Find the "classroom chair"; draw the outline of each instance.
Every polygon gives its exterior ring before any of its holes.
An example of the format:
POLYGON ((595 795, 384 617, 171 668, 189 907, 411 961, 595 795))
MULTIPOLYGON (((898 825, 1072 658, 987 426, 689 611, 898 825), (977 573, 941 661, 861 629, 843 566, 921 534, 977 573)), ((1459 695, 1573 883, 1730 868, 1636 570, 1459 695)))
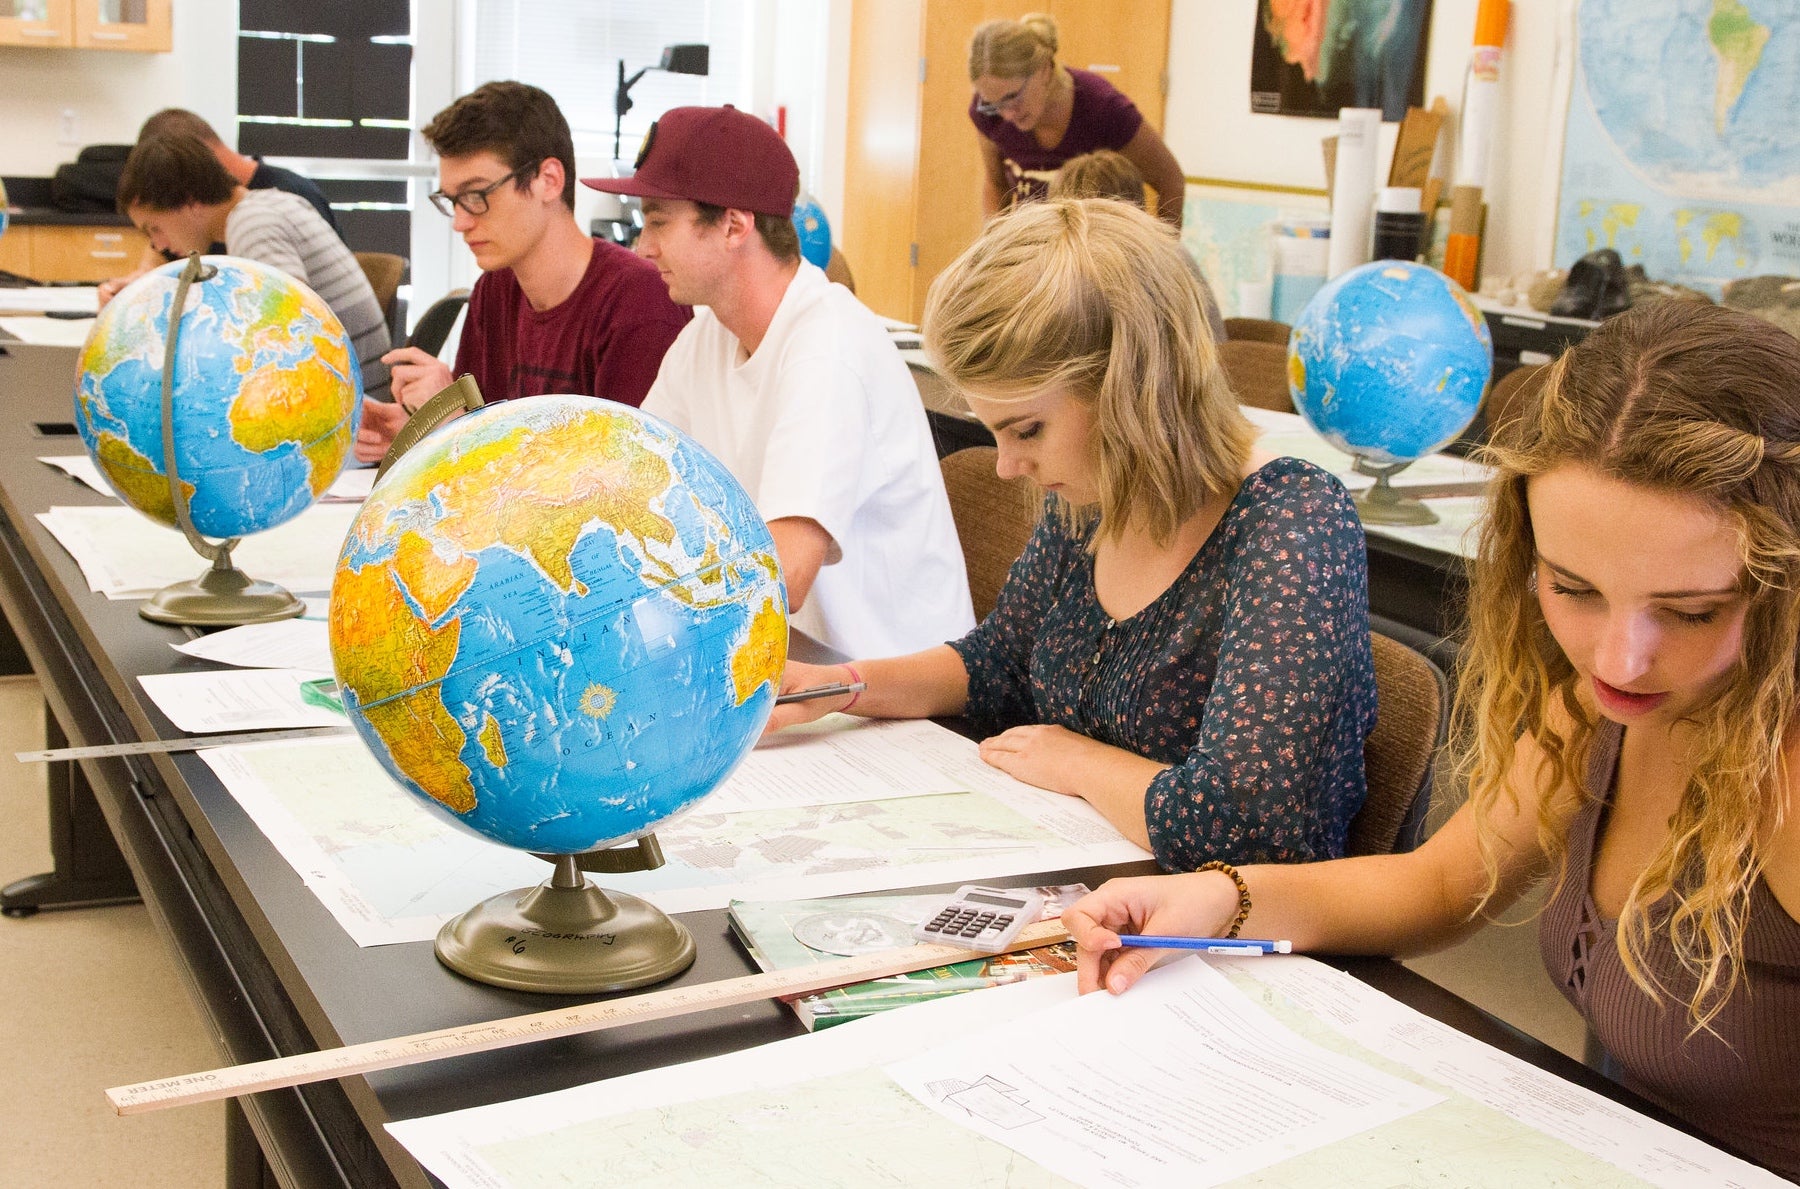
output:
POLYGON ((1246 340, 1277 344, 1285 349, 1292 327, 1287 323, 1269 319, 1238 317, 1227 317, 1223 319, 1228 341, 1246 340))
POLYGON ((1286 349, 1266 341, 1234 339, 1218 344, 1220 361, 1240 404, 1287 413, 1295 412, 1289 388, 1286 349))
POLYGON ((397 337, 398 325, 397 292, 406 272, 406 259, 393 253, 358 251, 355 256, 370 284, 392 337, 397 337))
POLYGON ((456 289, 434 302, 420 317, 405 345, 419 348, 434 356, 439 354, 469 298, 469 289, 456 289))
POLYGON ((1364 804, 1350 824, 1347 853, 1355 855, 1411 851, 1424 837, 1435 759, 1447 735, 1450 701, 1448 683, 1442 671, 1422 653, 1384 634, 1370 633, 1378 698, 1378 719, 1363 745, 1368 793, 1364 804))
POLYGON ((833 246, 830 250, 830 254, 825 271, 828 280, 843 285, 854 294, 856 289, 853 274, 845 256, 837 247, 833 246))
POLYGON ((997 450, 989 445, 962 449, 943 458, 940 464, 964 558, 976 617, 983 620, 992 609, 1013 563, 1022 552, 1036 526, 1039 510, 1030 482, 1024 478, 1002 479, 996 473, 997 450))

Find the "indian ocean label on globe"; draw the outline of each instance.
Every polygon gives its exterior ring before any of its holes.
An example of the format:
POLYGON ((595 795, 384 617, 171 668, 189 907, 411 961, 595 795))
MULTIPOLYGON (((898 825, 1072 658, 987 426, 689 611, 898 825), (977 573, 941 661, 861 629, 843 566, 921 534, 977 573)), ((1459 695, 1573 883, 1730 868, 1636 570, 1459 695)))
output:
POLYGON ((585 396, 549 395, 490 405, 433 433, 404 455, 376 485, 345 542, 331 596, 328 628, 338 682, 358 733, 397 782, 454 822, 505 845, 548 854, 575 854, 640 834, 712 791, 755 743, 772 709, 787 655, 786 599, 772 537, 748 495, 717 459, 670 425, 632 408, 585 396))

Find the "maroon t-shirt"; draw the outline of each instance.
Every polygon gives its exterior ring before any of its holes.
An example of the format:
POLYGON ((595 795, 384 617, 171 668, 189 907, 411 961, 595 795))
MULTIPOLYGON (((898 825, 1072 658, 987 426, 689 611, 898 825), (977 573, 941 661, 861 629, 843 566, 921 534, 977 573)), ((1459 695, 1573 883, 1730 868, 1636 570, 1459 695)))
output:
POLYGON ((972 97, 968 113, 977 130, 999 148, 1004 180, 1003 197, 1015 202, 1045 198, 1051 177, 1068 159, 1101 149, 1121 150, 1134 138, 1144 119, 1130 99, 1097 73, 1075 68, 1067 68, 1073 82, 1073 108, 1067 129, 1058 145, 1048 149, 1039 144, 1034 133, 1020 130, 998 115, 983 115, 975 109, 980 96, 972 97))
POLYGON ((673 303, 656 267, 619 245, 596 238, 588 267, 571 296, 544 312, 533 309, 509 268, 483 274, 472 290, 456 360, 456 373, 473 375, 488 402, 549 393, 587 394, 639 406, 657 375, 663 355, 692 315, 690 309, 673 303))

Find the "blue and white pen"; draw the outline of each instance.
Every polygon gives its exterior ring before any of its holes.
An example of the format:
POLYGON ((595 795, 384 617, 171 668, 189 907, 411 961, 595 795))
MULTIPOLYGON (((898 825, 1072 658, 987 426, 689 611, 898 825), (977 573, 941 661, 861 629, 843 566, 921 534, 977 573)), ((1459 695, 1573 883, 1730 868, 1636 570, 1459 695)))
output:
POLYGON ((1204 938, 1158 935, 1119 935, 1122 945, 1128 947, 1186 950, 1218 955, 1239 956, 1256 956, 1292 953, 1292 942, 1287 940, 1268 940, 1237 938, 1204 938))

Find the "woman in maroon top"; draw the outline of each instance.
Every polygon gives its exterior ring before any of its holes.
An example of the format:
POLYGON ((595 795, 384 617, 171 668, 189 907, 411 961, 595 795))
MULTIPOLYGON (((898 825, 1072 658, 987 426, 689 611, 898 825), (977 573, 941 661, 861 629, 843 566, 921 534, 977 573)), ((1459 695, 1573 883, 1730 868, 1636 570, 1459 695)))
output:
POLYGON ((1290 937, 1298 950, 1408 955, 1462 938, 1548 873, 1556 882, 1539 931, 1549 973, 1607 1049, 1609 1072, 1709 1136, 1791 1179, 1800 1174, 1800 516, 1800 341, 1770 323, 1713 305, 1667 300, 1611 318, 1555 364, 1533 410, 1509 425, 1490 455, 1497 469, 1474 569, 1457 709, 1470 802, 1414 853, 1111 882, 1064 914, 1081 947, 1082 989, 1122 991, 1168 952, 1120 949, 1119 933, 1290 937))
POLYGON ((1021 20, 994 20, 977 27, 970 44, 969 74, 974 92, 968 113, 979 134, 984 167, 982 204, 986 218, 1021 201, 1045 198, 1049 181, 1066 160, 1100 149, 1116 150, 1130 159, 1157 194, 1157 215, 1177 227, 1181 225, 1185 182, 1180 166, 1156 130, 1148 124, 1132 102, 1098 74, 1057 64, 1058 37, 1054 20, 1046 14, 1029 14, 1021 20))

